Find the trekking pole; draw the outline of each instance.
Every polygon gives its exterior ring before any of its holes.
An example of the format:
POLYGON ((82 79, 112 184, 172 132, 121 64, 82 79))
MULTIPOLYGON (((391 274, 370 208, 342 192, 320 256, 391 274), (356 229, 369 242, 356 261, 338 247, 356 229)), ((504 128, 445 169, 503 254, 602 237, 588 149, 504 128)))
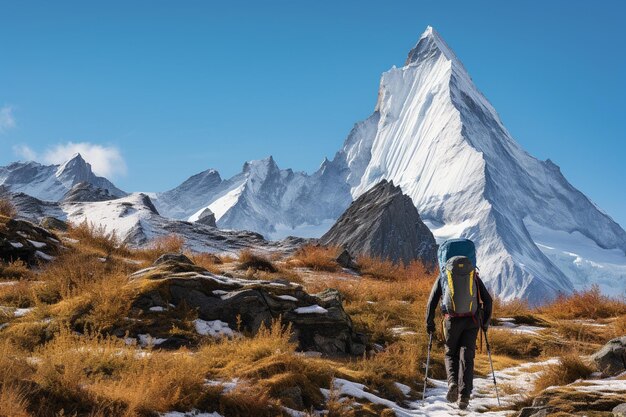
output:
POLYGON ((492 373, 493 381, 495 389, 498 405, 499 406, 501 406, 498 390, 492 359, 491 354, 490 347, 488 339, 486 330, 483 329, 483 330, 485 337, 485 342, 489 360, 492 373))
POLYGON ((433 332, 429 333, 429 339, 427 357, 426 368, 425 372, 424 383, 422 401, 426 400, 425 399, 426 387, 427 387, 428 373, 430 357, 430 355, 432 344, 432 342, 433 332))

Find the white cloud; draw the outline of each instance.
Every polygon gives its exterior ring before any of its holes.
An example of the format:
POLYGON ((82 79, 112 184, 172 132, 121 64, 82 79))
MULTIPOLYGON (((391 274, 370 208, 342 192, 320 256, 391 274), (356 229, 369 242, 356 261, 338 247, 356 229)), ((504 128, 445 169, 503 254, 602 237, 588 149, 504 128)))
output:
POLYGON ((68 160, 78 153, 92 166, 94 173, 107 177, 114 177, 118 175, 122 175, 126 173, 126 164, 118 148, 113 146, 104 146, 87 142, 83 142, 77 143, 69 142, 64 144, 59 144, 47 150, 43 155, 43 161, 52 164, 60 164, 68 160))
POLYGON ((16 126, 15 118, 13 114, 13 107, 6 105, 0 108, 0 134, 16 126))
POLYGON ((33 149, 26 145, 14 145, 13 148, 14 153, 24 160, 28 161, 32 161, 38 159, 36 152, 33 149))
POLYGON ((50 164, 61 164, 72 158, 75 154, 79 153, 92 167, 93 172, 98 175, 104 176, 110 178, 126 174, 126 164, 119 149, 114 146, 106 146, 85 142, 73 143, 75 142, 69 142, 58 144, 39 154, 27 145, 17 145, 13 147, 14 152, 20 157, 27 160, 35 160, 50 164))

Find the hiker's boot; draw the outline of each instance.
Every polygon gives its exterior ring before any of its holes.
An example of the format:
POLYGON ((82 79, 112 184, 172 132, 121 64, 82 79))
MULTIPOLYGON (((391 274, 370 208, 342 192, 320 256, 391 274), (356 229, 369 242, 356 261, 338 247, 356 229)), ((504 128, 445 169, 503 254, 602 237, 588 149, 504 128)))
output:
POLYGON ((470 399, 470 397, 468 396, 461 396, 461 397, 458 404, 459 408, 459 409, 464 410, 468 407, 470 399))
POLYGON ((447 401, 453 403, 457 401, 458 397, 458 385, 456 384, 450 384, 449 387, 446 397, 447 401))

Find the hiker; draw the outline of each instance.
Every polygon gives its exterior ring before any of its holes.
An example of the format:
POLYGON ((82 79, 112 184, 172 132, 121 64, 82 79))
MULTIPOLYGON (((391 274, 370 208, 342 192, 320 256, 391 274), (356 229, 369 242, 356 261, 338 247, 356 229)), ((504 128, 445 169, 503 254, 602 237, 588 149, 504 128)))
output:
POLYGON ((443 325, 445 341, 445 365, 448 383, 447 402, 458 402, 459 409, 464 409, 468 407, 473 385, 474 360, 477 336, 480 329, 486 332, 490 321, 492 309, 492 299, 478 275, 474 242, 468 239, 452 239, 443 243, 438 250, 438 257, 440 268, 440 274, 433 286, 427 306, 426 317, 427 332, 432 335, 435 331, 435 310, 441 299, 441 309, 444 316, 443 325))

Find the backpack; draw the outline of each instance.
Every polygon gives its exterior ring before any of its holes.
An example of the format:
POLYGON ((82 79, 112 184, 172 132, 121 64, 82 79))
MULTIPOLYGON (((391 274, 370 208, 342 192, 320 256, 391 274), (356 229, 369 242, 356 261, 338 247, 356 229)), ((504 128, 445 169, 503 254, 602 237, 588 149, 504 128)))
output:
POLYGON ((438 257, 440 268, 440 280, 442 291, 442 300, 441 304, 442 312, 451 317, 465 317, 474 316, 479 308, 480 300, 478 284, 478 275, 476 269, 476 255, 474 243, 468 239, 451 239, 443 243, 438 250, 438 257))

